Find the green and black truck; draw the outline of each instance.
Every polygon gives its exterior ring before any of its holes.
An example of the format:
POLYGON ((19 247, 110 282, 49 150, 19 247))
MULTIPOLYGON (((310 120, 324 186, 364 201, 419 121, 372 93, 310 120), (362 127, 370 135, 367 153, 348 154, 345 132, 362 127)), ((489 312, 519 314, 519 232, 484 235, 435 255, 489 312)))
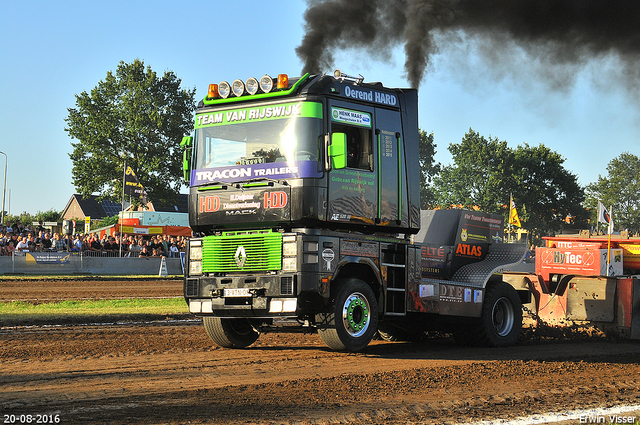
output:
POLYGON ((503 243, 503 217, 466 210, 420 211, 419 170, 418 92, 414 89, 388 88, 379 83, 366 83, 362 77, 350 77, 337 70, 333 75, 308 75, 290 79, 286 74, 211 84, 207 95, 197 106, 194 136, 183 137, 185 178, 189 183, 189 220, 195 237, 190 240, 185 261, 184 295, 191 313, 202 317, 207 334, 219 347, 242 348, 251 345, 263 332, 317 332, 326 345, 335 350, 359 351, 365 348, 376 334, 387 339, 416 339, 431 329, 447 330, 462 341, 493 346, 511 345, 517 340, 522 324, 522 302, 528 302, 529 293, 503 282, 498 272, 507 265, 522 261, 526 247, 503 243))

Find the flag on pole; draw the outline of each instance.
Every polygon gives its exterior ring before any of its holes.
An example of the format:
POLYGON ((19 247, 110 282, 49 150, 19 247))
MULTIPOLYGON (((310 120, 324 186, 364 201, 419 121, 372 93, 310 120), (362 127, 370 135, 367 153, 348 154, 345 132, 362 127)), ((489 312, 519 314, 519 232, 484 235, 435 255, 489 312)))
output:
POLYGON ((611 211, 607 211, 606 207, 602 203, 599 199, 598 204, 598 222, 603 223, 608 225, 608 234, 613 234, 613 225, 614 225, 612 217, 611 218, 612 212, 612 206, 611 211))
POLYGON ((126 166, 125 173, 125 177, 124 194, 140 199, 142 203, 147 203, 147 193, 142 185, 139 181, 133 170, 130 166, 126 166))
POLYGON ((512 195, 510 195, 510 201, 509 220, 509 224, 512 224, 518 227, 522 227, 519 219, 514 201, 512 195))
POLYGON ((611 235, 613 231, 612 206, 608 212, 605 207, 599 199, 598 201, 598 222, 604 223, 608 225, 608 235, 609 235, 608 239, 607 260, 607 275, 611 274, 609 269, 610 261, 611 239, 611 235))

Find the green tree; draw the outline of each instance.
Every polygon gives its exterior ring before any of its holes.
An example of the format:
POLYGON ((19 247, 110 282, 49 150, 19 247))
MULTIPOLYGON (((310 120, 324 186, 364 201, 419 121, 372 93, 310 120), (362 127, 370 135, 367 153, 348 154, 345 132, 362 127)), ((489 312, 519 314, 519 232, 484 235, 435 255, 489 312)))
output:
POLYGON ((506 224, 508 217, 508 202, 512 194, 523 227, 537 236, 553 233, 567 227, 577 227, 586 224, 586 212, 582 204, 584 197, 584 191, 577 182, 576 176, 564 168, 564 158, 543 145, 533 147, 525 144, 511 150, 506 142, 495 138, 487 138, 470 129, 459 144, 450 144, 449 149, 453 157, 453 164, 444 167, 433 183, 438 203, 442 208, 461 207, 470 209, 475 208, 491 213, 504 214, 506 224))
POLYGON ((90 227, 91 231, 104 227, 110 226, 115 224, 118 223, 119 215, 115 215, 110 217, 106 217, 101 220, 94 222, 96 223, 91 223, 90 227))
POLYGON ((598 199, 607 207, 613 206, 614 230, 627 230, 634 233, 640 232, 640 157, 626 152, 610 161, 607 167, 608 176, 604 177, 599 175, 597 182, 589 184, 586 189, 587 197, 585 204, 590 208, 592 222, 597 223, 598 199))
POLYGON ((509 190, 513 195, 523 226, 537 236, 548 235, 566 228, 579 229, 586 227, 588 214, 583 206, 584 196, 584 191, 577 182, 577 176, 564 168, 564 158, 544 145, 532 146, 525 143, 514 150, 514 155, 512 171, 512 178, 509 184, 509 190))
POLYGON ((420 186, 421 206, 422 210, 434 207, 434 200, 435 196, 432 188, 433 180, 438 174, 441 168, 440 163, 436 163, 434 159, 437 145, 434 142, 434 136, 433 132, 428 134, 424 130, 419 130, 419 154, 420 176, 420 186))
POLYGON ((23 226, 25 226, 33 223, 33 216, 25 211, 18 215, 9 215, 5 216, 5 222, 13 224, 14 232, 18 222, 23 226))
POLYGON ((173 202, 182 185, 182 152, 179 145, 183 135, 188 134, 193 130, 193 121, 195 88, 189 91, 180 87, 181 81, 172 71, 167 71, 160 77, 148 65, 145 69, 143 61, 138 59, 129 64, 121 61, 114 73, 109 71, 105 79, 100 81, 90 94, 85 91, 76 96, 76 108, 68 108, 69 115, 65 118, 67 133, 79 142, 72 142, 73 150, 71 154, 73 183, 79 193, 85 196, 95 193, 104 198, 119 199, 122 190, 123 166, 125 161, 133 170, 153 201, 173 202))
POLYGON ((482 211, 490 213, 503 213, 505 201, 504 194, 505 184, 509 185, 511 177, 511 166, 513 158, 513 153, 508 147, 506 141, 501 141, 496 138, 486 138, 470 128, 459 144, 450 144, 448 149, 453 157, 453 164, 444 166, 439 175, 434 180, 434 191, 436 195, 437 204, 442 208, 461 207, 470 209, 478 208, 482 211))
POLYGON ((39 221, 46 222, 58 222, 61 216, 61 212, 51 209, 44 212, 40 211, 39 210, 33 218, 33 225, 38 224, 39 221))

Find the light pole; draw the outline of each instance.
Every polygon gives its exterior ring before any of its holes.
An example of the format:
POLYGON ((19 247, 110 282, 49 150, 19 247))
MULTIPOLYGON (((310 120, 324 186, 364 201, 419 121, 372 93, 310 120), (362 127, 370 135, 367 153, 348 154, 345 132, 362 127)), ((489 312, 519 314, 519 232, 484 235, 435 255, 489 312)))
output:
POLYGON ((3 184, 3 189, 2 208, 0 226, 4 226, 4 221, 5 201, 6 188, 7 168, 7 154, 1 151, 0 150, 0 154, 3 154, 5 157, 4 179, 3 184))

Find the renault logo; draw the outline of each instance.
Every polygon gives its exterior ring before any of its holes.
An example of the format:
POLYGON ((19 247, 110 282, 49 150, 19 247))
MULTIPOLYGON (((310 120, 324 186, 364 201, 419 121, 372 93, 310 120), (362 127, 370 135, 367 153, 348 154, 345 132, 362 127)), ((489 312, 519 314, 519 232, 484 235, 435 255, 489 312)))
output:
POLYGON ((234 256, 237 266, 240 268, 244 267, 246 259, 246 252, 244 247, 243 246, 239 246, 236 251, 234 256))

